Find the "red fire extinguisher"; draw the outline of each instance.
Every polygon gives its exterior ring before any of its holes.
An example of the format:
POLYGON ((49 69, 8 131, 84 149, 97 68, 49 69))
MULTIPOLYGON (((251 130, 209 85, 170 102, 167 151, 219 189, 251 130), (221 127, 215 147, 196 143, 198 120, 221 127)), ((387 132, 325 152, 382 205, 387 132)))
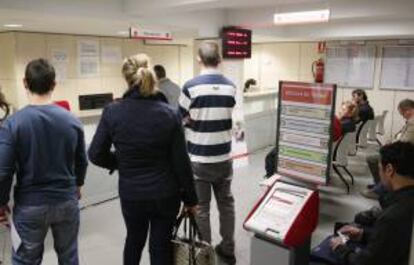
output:
POLYGON ((322 58, 320 58, 312 63, 312 71, 315 83, 323 83, 324 77, 324 62, 322 58))

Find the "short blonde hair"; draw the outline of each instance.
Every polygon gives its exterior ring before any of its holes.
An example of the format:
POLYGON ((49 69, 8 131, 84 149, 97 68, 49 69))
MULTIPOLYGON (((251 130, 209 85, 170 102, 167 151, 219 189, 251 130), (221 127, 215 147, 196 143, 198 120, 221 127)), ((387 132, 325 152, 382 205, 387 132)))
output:
POLYGON ((156 79, 153 72, 150 69, 150 58, 145 54, 138 54, 125 59, 122 68, 122 73, 130 89, 131 88, 137 85, 142 96, 149 96, 154 94, 157 92, 156 85, 156 79))

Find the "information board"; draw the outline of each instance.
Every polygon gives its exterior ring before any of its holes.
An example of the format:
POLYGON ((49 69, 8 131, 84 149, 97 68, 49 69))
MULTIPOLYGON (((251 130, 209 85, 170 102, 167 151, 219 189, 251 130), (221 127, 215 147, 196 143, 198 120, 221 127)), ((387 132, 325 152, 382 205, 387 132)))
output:
POLYGON ((332 123, 335 107, 336 85, 293 82, 285 82, 280 82, 277 137, 276 142, 278 151, 276 157, 276 171, 278 174, 316 184, 326 184, 328 180, 330 172, 332 136, 332 123))
POLYGON ((381 75, 381 81, 380 86, 382 89, 405 90, 414 90, 414 46, 390 46, 383 48, 382 64, 381 75))
POLYGON ((374 84, 375 65, 376 47, 374 46, 352 46, 348 47, 328 47, 326 52, 325 83, 332 83, 342 87, 373 88, 374 84))

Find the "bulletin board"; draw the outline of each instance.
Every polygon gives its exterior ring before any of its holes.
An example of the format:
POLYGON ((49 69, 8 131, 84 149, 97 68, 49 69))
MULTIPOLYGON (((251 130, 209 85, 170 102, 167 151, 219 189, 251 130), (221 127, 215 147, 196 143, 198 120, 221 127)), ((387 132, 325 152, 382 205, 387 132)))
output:
POLYGON ((332 138, 332 122, 335 109, 336 95, 336 85, 326 84, 318 84, 294 82, 286 82, 282 81, 279 85, 280 89, 279 94, 278 123, 276 145, 278 151, 276 157, 276 170, 277 174, 314 184, 323 185, 327 184, 329 179, 330 173, 332 138))
POLYGON ((380 87, 381 89, 398 90, 407 90, 414 91, 414 46, 388 46, 383 48, 382 63, 380 87))
POLYGON ((326 53, 325 80, 326 83, 334 83, 341 87, 361 88, 372 89, 374 86, 375 64, 376 50, 376 46, 348 46, 346 47, 328 47, 326 53))

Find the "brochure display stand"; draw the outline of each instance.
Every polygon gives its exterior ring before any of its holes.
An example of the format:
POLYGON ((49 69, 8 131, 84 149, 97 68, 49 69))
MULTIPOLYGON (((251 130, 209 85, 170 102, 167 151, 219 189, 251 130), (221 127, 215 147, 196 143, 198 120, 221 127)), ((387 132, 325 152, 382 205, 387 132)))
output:
POLYGON ((323 185, 327 183, 329 179, 331 162, 332 130, 332 121, 334 117, 336 89, 336 85, 320 84, 313 84, 293 82, 280 82, 278 123, 276 145, 278 150, 276 158, 276 172, 281 175, 317 185, 323 185))
POLYGON ((332 122, 335 108, 334 104, 336 89, 335 85, 298 83, 299 82, 280 82, 277 137, 276 174, 273 178, 274 182, 265 184, 269 187, 264 195, 260 198, 246 219, 244 225, 245 229, 254 233, 251 242, 251 265, 309 265, 310 242, 312 234, 318 224, 319 210, 319 193, 314 187, 328 182, 331 161, 332 131, 332 122), (295 179, 295 183, 288 180, 295 179))
POLYGON ((307 264, 310 248, 310 237, 317 225, 319 212, 319 197, 316 191, 302 187, 278 181, 265 194, 259 201, 247 218, 244 225, 244 228, 255 233, 251 243, 251 265, 272 265, 277 259, 277 265, 300 265, 307 264))

